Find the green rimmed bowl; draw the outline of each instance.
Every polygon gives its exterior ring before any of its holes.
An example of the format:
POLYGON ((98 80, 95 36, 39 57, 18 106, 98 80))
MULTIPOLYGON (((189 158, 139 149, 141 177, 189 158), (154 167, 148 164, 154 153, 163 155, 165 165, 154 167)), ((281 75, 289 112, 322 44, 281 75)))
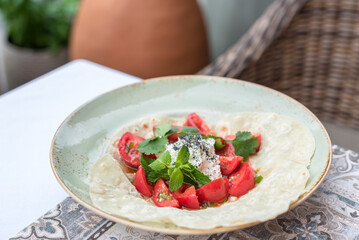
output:
POLYGON ((71 114, 61 125, 54 136, 51 148, 50 159, 53 172, 61 185, 74 199, 87 208, 106 218, 116 222, 140 229, 171 234, 206 234, 222 232, 248 227, 259 223, 244 224, 228 227, 219 227, 208 230, 203 230, 180 228, 169 225, 151 225, 135 222, 119 217, 111 215, 97 208, 92 204, 89 194, 88 172, 90 168, 104 153, 105 144, 121 127, 146 116, 190 112, 222 113, 251 112, 274 112, 291 117, 305 126, 312 132, 316 143, 316 149, 309 168, 310 176, 306 186, 306 192, 295 202, 291 204, 290 208, 295 207, 309 197, 320 185, 328 171, 332 158, 332 151, 330 139, 324 127, 314 114, 301 104, 288 96, 267 87, 239 80, 218 77, 204 76, 193 76, 189 75, 157 78, 117 89, 102 95, 84 105, 71 114))

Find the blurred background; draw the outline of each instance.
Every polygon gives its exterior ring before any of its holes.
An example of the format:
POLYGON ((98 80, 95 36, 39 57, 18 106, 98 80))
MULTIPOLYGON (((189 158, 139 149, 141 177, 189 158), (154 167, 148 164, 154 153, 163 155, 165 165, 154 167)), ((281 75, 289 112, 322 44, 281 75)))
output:
POLYGON ((199 0, 148 0, 144 1, 134 0, 0 0, 0 95, 74 59, 86 59, 145 79, 158 76, 182 74, 206 74, 237 78, 259 83, 279 90, 295 98, 309 108, 325 123, 333 142, 347 148, 359 151, 359 85, 358 81, 359 47, 359 1, 355 0, 199 0))
MULTIPOLYGON (((0 0, 0 5, 3 17, 0 21, 0 28, 2 43, 0 47, 1 52, 0 61, 0 92, 4 92, 28 81, 66 62, 69 56, 63 49, 68 50, 68 41, 70 37, 70 28, 79 6, 80 0, 0 0), (4 44, 9 38, 14 46, 9 46, 4 44), (20 48, 26 48, 22 54, 20 48), (4 56, 6 63, 6 70, 4 64, 4 56), (31 62, 33 66, 27 67, 31 62), (9 20, 7 25, 4 20, 9 20), (13 59, 17 57, 23 60, 13 59), (45 52, 50 53, 47 57, 45 52), (4 46, 7 51, 4 53, 4 46)), ((224 0, 220 2, 213 0, 198 0, 198 4, 206 26, 206 40, 209 45, 209 60, 204 61, 206 64, 220 55, 239 39, 262 13, 273 0, 224 0)), ((111 63, 105 62, 98 58, 93 57, 96 46, 104 44, 105 40, 101 38, 97 39, 99 43, 95 43, 96 35, 103 34, 106 38, 112 34, 107 33, 120 24, 114 15, 126 15, 122 18, 133 21, 128 15, 134 16, 137 12, 150 10, 163 15, 163 11, 172 11, 179 8, 178 4, 166 4, 162 1, 154 1, 146 6, 138 6, 146 4, 139 3, 129 4, 127 0, 120 4, 110 0, 106 6, 92 6, 100 3, 93 1, 85 1, 77 33, 79 41, 86 37, 88 42, 87 51, 92 48, 91 53, 86 53, 85 47, 75 50, 77 54, 83 58, 88 58, 96 62, 111 66, 111 63), (82 21, 96 21, 106 15, 111 15, 109 21, 101 20, 101 26, 95 26, 91 29, 82 21), (113 13, 108 13, 112 10, 106 8, 113 5, 118 9, 113 13), (104 33, 94 31, 101 27, 104 33), (167 5, 160 10, 157 5, 167 5), (87 16, 94 14, 99 16, 87 16)), ((188 7, 177 11, 179 17, 191 15, 194 7, 190 6, 192 1, 184 1, 188 7)), ((170 21, 174 21, 173 26, 180 25, 183 20, 176 21, 175 16, 170 21)), ((127 66, 122 65, 114 67, 126 72, 127 66)), ((153 19, 155 25, 156 24, 163 19, 153 19)), ((152 26, 147 26, 139 31, 145 31, 152 26)), ((180 34, 184 34, 187 29, 183 27, 180 34)), ((134 75, 138 75, 136 69, 131 69, 134 75)), ((121 39, 115 39, 115 46, 121 39)), ((149 77, 157 76, 154 72, 149 77)), ((126 34, 127 29, 120 30, 126 34)), ((112 37, 120 37, 114 33, 112 37)), ((167 28, 162 31, 172 31, 167 28)), ((133 38, 125 41, 134 41, 133 38)), ((152 41, 150 36, 147 40, 152 41)))

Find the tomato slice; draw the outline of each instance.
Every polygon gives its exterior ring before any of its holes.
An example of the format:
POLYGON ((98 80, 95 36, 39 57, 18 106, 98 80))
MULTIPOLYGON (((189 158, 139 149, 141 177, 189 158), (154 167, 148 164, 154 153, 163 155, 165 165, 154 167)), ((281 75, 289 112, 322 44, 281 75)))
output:
POLYGON ((190 186, 189 188, 185 189, 185 185, 182 185, 181 188, 176 191, 172 192, 173 195, 180 204, 181 205, 188 208, 193 209, 200 209, 198 198, 196 194, 196 191, 194 186, 190 186), (184 189, 184 193, 183 191, 184 189))
POLYGON ((163 180, 160 178, 159 178, 156 183, 154 189, 153 200, 156 206, 161 207, 171 207, 180 208, 179 202, 175 199, 173 197, 170 191, 163 180))
MULTIPOLYGON (((136 150, 138 146, 139 143, 145 140, 145 139, 132 133, 128 132, 124 133, 126 134, 123 134, 118 144, 119 154, 120 152, 121 157, 126 163, 132 167, 137 168, 140 164, 140 157, 142 153, 136 150)), ((152 155, 144 155, 147 157, 152 159, 156 159, 156 155, 154 154, 150 154, 152 155)))
POLYGON ((198 189, 197 192, 198 200, 201 202, 205 201, 210 202, 220 202, 224 200, 224 199, 228 197, 229 183, 227 177, 224 177, 214 180, 198 189))
POLYGON ((146 176, 143 168, 142 167, 140 165, 135 175, 133 183, 138 192, 139 192, 143 195, 149 197, 151 197, 153 192, 153 188, 149 183, 146 178, 146 176))
POLYGON ((242 159, 242 157, 240 156, 220 156, 219 159, 220 163, 221 173, 224 175, 228 175, 232 173, 240 163, 242 159))
POLYGON ((176 199, 177 199, 177 197, 181 195, 185 190, 187 186, 186 184, 182 184, 182 185, 178 190, 171 192, 173 197, 176 199))
POLYGON ((206 122, 204 122, 202 118, 195 113, 192 113, 187 116, 187 119, 184 125, 186 126, 195 127, 197 128, 200 133, 204 136, 211 135, 215 136, 215 134, 208 126, 206 122))
POLYGON ((222 156, 236 156, 235 154, 235 150, 233 145, 230 143, 226 143, 226 145, 221 149, 216 151, 216 154, 222 156))
POLYGON ((138 144, 144 140, 144 138, 138 136, 132 133, 128 132, 124 133, 126 134, 123 134, 118 144, 119 153, 120 153, 122 159, 129 165, 136 168, 140 165, 140 157, 142 153, 136 150, 138 146, 138 144))
POLYGON ((231 195, 239 197, 245 194, 250 190, 254 188, 255 184, 255 173, 251 166, 246 162, 243 162, 237 170, 236 170, 230 175, 229 180, 230 185, 229 192, 231 195))
POLYGON ((261 133, 255 132, 254 132, 250 135, 253 137, 257 137, 258 147, 256 148, 255 149, 257 153, 260 149, 261 143, 261 133))

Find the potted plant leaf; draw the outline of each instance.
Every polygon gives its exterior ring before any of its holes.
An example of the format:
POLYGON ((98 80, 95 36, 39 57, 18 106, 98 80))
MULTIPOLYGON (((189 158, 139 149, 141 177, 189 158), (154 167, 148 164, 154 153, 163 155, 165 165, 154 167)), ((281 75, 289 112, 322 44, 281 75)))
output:
POLYGON ((18 86, 51 70, 67 62, 67 46, 73 17, 77 10, 78 0, 0 0, 0 10, 5 21, 6 31, 5 37, 2 39, 3 49, 4 65, 9 88, 11 89, 18 86))

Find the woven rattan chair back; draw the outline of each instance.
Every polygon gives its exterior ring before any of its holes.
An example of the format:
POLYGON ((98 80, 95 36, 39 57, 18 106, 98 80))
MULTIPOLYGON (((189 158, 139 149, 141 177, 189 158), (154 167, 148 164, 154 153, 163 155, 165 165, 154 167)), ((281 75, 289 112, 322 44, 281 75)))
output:
POLYGON ((202 70, 200 74, 218 75, 241 79, 265 85, 285 93, 298 100, 309 108, 320 118, 347 125, 352 127, 359 128, 359 0, 276 0, 246 34, 230 49, 209 66, 202 70))

